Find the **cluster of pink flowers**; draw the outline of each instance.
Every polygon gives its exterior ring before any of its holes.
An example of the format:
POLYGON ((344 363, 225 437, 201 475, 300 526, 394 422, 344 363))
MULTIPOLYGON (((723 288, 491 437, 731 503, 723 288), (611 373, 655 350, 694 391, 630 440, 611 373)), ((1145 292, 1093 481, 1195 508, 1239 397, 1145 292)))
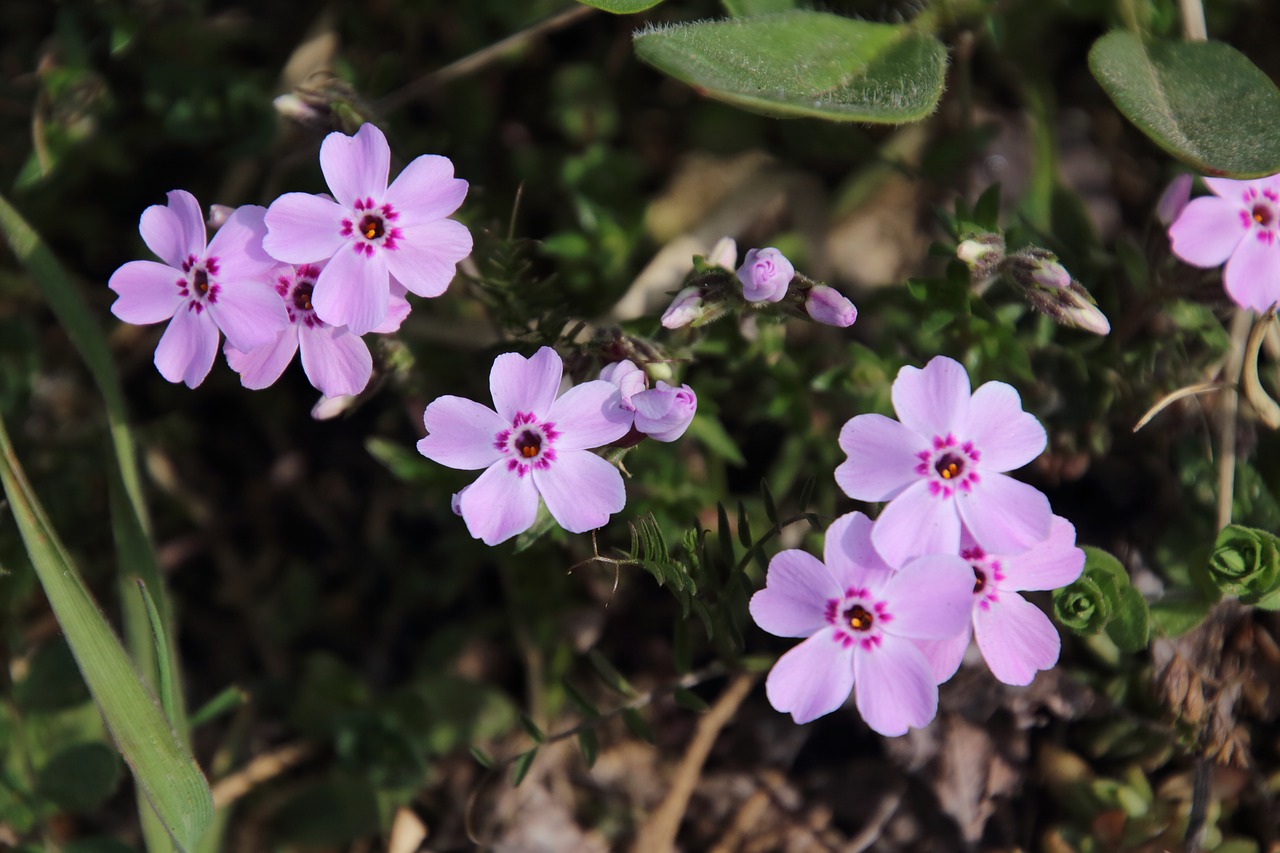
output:
POLYGON ((1174 182, 1161 200, 1159 214, 1163 220, 1171 222, 1168 229, 1174 254, 1184 261, 1198 267, 1211 268, 1225 264, 1223 279, 1226 293, 1237 306, 1263 313, 1280 301, 1280 174, 1256 180, 1202 179, 1212 194, 1187 201, 1192 187, 1190 179, 1184 176, 1174 182))
POLYGON ((374 124, 364 124, 353 137, 333 132, 322 143, 319 163, 332 196, 286 193, 265 209, 250 204, 233 211, 210 241, 200 207, 190 192, 170 191, 167 206, 149 206, 140 219, 142 240, 163 262, 135 261, 122 265, 108 282, 118 296, 112 312, 127 323, 148 324, 170 320, 154 355, 156 366, 165 379, 197 387, 209 373, 216 355, 220 333, 226 337, 226 357, 247 388, 265 388, 278 378, 297 351, 309 381, 327 397, 360 393, 369 381, 373 361, 362 334, 394 332, 409 312, 406 292, 425 297, 440 296, 453 278, 458 262, 470 254, 473 239, 465 226, 448 218, 463 203, 468 182, 454 178, 452 162, 438 155, 416 157, 388 186, 390 150, 384 135, 374 124))
POLYGON ((1053 514, 1043 493, 1003 473, 1030 463, 1046 446, 1045 432, 1035 417, 1023 411, 1018 393, 1006 383, 988 382, 971 394, 967 371, 952 359, 937 356, 922 369, 903 367, 891 393, 898 421, 874 413, 854 417, 843 426, 839 441, 849 458, 836 469, 836 482, 853 499, 889 502, 875 522, 858 512, 839 518, 827 531, 824 563, 800 551, 782 551, 770 564, 765 588, 753 597, 750 610, 759 627, 779 636, 808 638, 777 661, 766 683, 770 703, 802 723, 838 709, 853 691, 863 720, 883 735, 897 735, 927 724, 937 712, 937 686, 956 673, 972 636, 993 674, 1004 683, 1024 685, 1057 662, 1061 641, 1048 616, 1018 593, 1059 588, 1073 582, 1083 570, 1084 552, 1075 546, 1075 528, 1053 514))
POLYGON ((472 536, 492 546, 527 531, 534 524, 541 499, 555 522, 570 532, 581 533, 603 526, 610 516, 625 507, 625 490, 619 469, 590 450, 622 441, 632 430, 660 441, 673 441, 685 432, 696 410, 696 397, 687 385, 677 389, 660 381, 654 389, 646 389, 644 373, 629 360, 607 366, 599 379, 583 382, 561 393, 563 361, 553 349, 543 346, 529 359, 512 352, 497 356, 489 376, 494 409, 457 396, 441 396, 425 407, 424 424, 428 434, 416 444, 420 453, 433 461, 460 470, 485 470, 478 479, 454 496, 453 508, 464 520, 472 536))

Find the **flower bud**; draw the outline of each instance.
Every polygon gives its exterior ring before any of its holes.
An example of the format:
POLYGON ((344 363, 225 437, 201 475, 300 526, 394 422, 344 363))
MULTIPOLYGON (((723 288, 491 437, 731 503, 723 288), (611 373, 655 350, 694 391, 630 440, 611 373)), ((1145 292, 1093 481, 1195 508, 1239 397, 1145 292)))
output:
POLYGON ((622 408, 628 411, 634 411, 632 396, 646 389, 646 373, 629 360, 624 360, 606 365, 600 372, 599 379, 612 383, 620 389, 622 400, 622 408))
POLYGON ((1110 619, 1112 607, 1109 599, 1101 586, 1091 577, 1085 574, 1069 585, 1055 592, 1053 599, 1054 615, 1062 625, 1080 634, 1095 634, 1102 630, 1110 619))
POLYGON ((967 265, 971 273, 971 279, 975 282, 986 281, 995 275, 1000 264, 1005 258, 1005 242, 1002 235, 993 233, 983 233, 966 239, 957 247, 956 256, 967 265))
POLYGON ((215 231, 223 225, 235 210, 235 208, 226 205, 218 204, 212 204, 209 209, 209 213, 206 222, 208 228, 215 231))
POLYGON ((1270 532, 1233 524, 1225 527, 1219 534, 1209 561, 1209 577, 1225 593, 1236 597, 1244 604, 1256 604, 1280 590, 1280 540, 1270 532))
POLYGON ((805 301, 805 309, 811 318, 817 322, 843 328, 851 325, 857 320, 857 309, 849 299, 835 289, 825 285, 816 285, 810 289, 805 301))
POLYGON ((1183 173, 1174 178, 1162 194, 1157 204, 1156 215, 1159 221, 1166 226, 1171 225, 1178 217, 1189 202, 1193 181, 1192 175, 1188 173, 1183 173))
POLYGON ((456 515, 462 517, 461 501, 462 497, 466 490, 470 488, 470 485, 463 487, 459 492, 452 494, 450 503, 452 512, 456 515))
POLYGON ((743 264, 737 271, 737 275, 743 285, 743 295, 748 302, 778 302, 784 299, 788 286, 796 273, 792 264, 777 248, 770 247, 762 249, 751 249, 746 253, 743 264))
POLYGON ((700 289, 696 287, 686 287, 677 294, 671 304, 662 315, 661 324, 667 329, 675 329, 688 325, 703 316, 704 308, 700 289))
POLYGON ((726 236, 721 238, 713 247, 704 260, 708 266, 717 266, 729 270, 733 270, 737 260, 737 248, 735 239, 726 236))
POLYGON ((695 393, 687 384, 677 388, 659 380, 654 388, 636 394, 631 398, 635 411, 635 429, 658 441, 669 442, 676 440, 686 431, 696 412, 697 401, 695 393))
POLYGON ((1109 322, 1087 290, 1078 282, 1074 280, 1052 252, 1036 247, 1028 247, 1008 257, 1002 267, 1008 278, 1035 311, 1045 314, 1061 325, 1105 336, 1110 330, 1109 322))

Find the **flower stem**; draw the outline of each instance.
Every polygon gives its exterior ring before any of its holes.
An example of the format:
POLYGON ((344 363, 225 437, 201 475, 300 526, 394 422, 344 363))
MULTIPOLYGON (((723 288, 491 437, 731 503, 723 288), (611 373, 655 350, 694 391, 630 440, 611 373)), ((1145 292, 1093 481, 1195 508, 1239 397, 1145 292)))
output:
POLYGON ((1202 0, 1180 0, 1180 9, 1185 37, 1189 41, 1207 41, 1207 31, 1202 0))

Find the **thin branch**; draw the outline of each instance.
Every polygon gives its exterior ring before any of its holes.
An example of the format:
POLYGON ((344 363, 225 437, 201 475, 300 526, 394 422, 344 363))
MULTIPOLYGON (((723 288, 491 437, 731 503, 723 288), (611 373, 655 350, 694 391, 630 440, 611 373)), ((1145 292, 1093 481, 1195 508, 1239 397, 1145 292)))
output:
POLYGON ((254 758, 242 769, 220 780, 211 787, 215 809, 223 809, 259 785, 276 777, 309 758, 317 752, 316 746, 310 743, 300 742, 287 745, 254 758))
POLYGON ((1185 37, 1189 41, 1207 41, 1207 31, 1204 12, 1201 0, 1180 0, 1180 9, 1185 37))
POLYGON ((1232 387, 1221 382, 1206 382, 1184 387, 1171 392, 1156 403, 1140 418, 1133 428, 1133 433, 1137 432, 1150 422, 1158 413, 1173 403, 1186 397, 1221 390, 1232 387))
POLYGON ((1224 389, 1218 414, 1220 439, 1218 465, 1218 502, 1217 527, 1220 531, 1231 522, 1234 485, 1235 452, 1239 398, 1237 387, 1242 373, 1246 342, 1250 328, 1249 312, 1238 308, 1232 318, 1230 337, 1230 349, 1224 369, 1223 381, 1231 387, 1224 389))

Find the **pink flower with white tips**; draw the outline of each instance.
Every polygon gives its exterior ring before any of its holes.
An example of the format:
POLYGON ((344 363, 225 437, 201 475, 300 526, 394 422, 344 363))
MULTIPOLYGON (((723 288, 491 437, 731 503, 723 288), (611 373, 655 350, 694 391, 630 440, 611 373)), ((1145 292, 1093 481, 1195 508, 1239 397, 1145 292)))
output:
POLYGON ((971 625, 951 640, 919 642, 939 683, 949 680, 958 669, 972 635, 995 678, 1005 683, 1020 686, 1030 684, 1038 671, 1050 669, 1057 663, 1061 644, 1057 630, 1042 611, 1020 595, 1020 591, 1059 589, 1075 581, 1081 574, 1085 560, 1085 553, 1075 545, 1075 528, 1062 517, 1053 516, 1049 538, 1028 550, 1009 556, 988 553, 965 532, 960 555, 972 567, 974 580, 972 599, 971 625))
POLYGON ((331 326, 345 326, 356 336, 376 329, 387 317, 392 281, 418 296, 433 297, 442 294, 455 274, 457 263, 471 253, 472 239, 467 227, 447 217, 458 209, 469 187, 466 181, 455 178, 452 162, 439 155, 422 155, 413 160, 388 187, 390 149, 381 129, 366 123, 351 138, 339 132, 328 134, 320 149, 321 168, 333 197, 290 192, 276 199, 267 211, 265 250, 279 260, 294 264, 328 262, 315 284, 313 304, 316 315, 331 326))
POLYGON ((622 478, 616 467, 588 450, 617 441, 630 430, 633 414, 622 408, 620 392, 610 381, 587 381, 557 396, 563 369, 560 355, 544 346, 528 360, 513 352, 496 357, 490 376, 490 387, 496 410, 458 396, 441 396, 425 407, 424 424, 429 434, 416 444, 420 454, 448 467, 471 470, 485 469, 479 478, 455 496, 457 507, 472 535, 493 546, 527 530, 535 522, 540 497, 557 523, 570 532, 579 533, 600 527, 626 504, 622 478))
POLYGON ((890 501, 877 520, 873 542, 887 561, 898 564, 914 554, 959 553, 962 520, 979 544, 995 553, 1010 554, 1027 549, 1048 537, 1052 515, 1047 498, 1039 491, 1002 473, 1027 464, 1044 450, 1048 438, 1036 417, 1023 411, 1017 390, 1002 382, 987 382, 971 394, 966 369, 953 359, 938 356, 921 369, 903 366, 892 387, 892 401, 901 422, 876 414, 858 415, 844 424, 838 442, 849 458, 836 469, 835 480, 850 497, 866 501, 890 501))
MULTIPOLYGON (((324 264, 308 264, 297 267, 280 267, 277 273, 275 289, 283 300, 290 324, 272 341, 246 352, 237 349, 228 343, 224 349, 229 365, 240 375, 244 387, 257 390, 272 385, 300 350, 303 369, 312 384, 328 398, 359 393, 367 386, 372 370, 372 356, 364 341, 344 327, 331 326, 317 316, 312 305, 314 286, 324 264)), ((409 307, 402 288, 393 287, 387 318, 374 331, 380 333, 394 332, 409 313, 409 307)))
POLYGON ((276 263, 262 249, 264 208, 244 205, 229 216, 210 242, 206 242, 205 222, 198 201, 187 191, 175 190, 168 193, 168 205, 152 205, 141 214, 140 231, 145 243, 163 262, 131 261, 118 268, 109 279, 109 287, 119 295, 111 310, 121 320, 138 325, 170 321, 155 351, 155 365, 168 382, 183 382, 193 389, 205 379, 216 357, 220 330, 234 346, 249 349, 271 341, 288 320, 280 297, 264 281, 276 263))
POLYGON ((918 641, 947 639, 964 630, 968 617, 973 575, 957 556, 941 554, 916 557, 904 564, 887 564, 872 545, 873 522, 858 511, 838 518, 827 530, 823 562, 800 550, 781 551, 770 563, 765 586, 749 601, 752 618, 764 630, 778 636, 808 638, 778 659, 766 681, 766 695, 775 709, 791 713, 796 723, 805 723, 840 708, 853 690, 860 715, 872 729, 886 736, 904 735, 909 727, 924 727, 935 717, 938 701, 937 683, 918 641))
POLYGON ((1189 264, 1209 268, 1225 263, 1224 284, 1228 296, 1238 305, 1261 313, 1280 300, 1280 174, 1261 179, 1242 181, 1214 178, 1203 179, 1213 195, 1193 199, 1185 206, 1169 228, 1173 253, 1189 264))

